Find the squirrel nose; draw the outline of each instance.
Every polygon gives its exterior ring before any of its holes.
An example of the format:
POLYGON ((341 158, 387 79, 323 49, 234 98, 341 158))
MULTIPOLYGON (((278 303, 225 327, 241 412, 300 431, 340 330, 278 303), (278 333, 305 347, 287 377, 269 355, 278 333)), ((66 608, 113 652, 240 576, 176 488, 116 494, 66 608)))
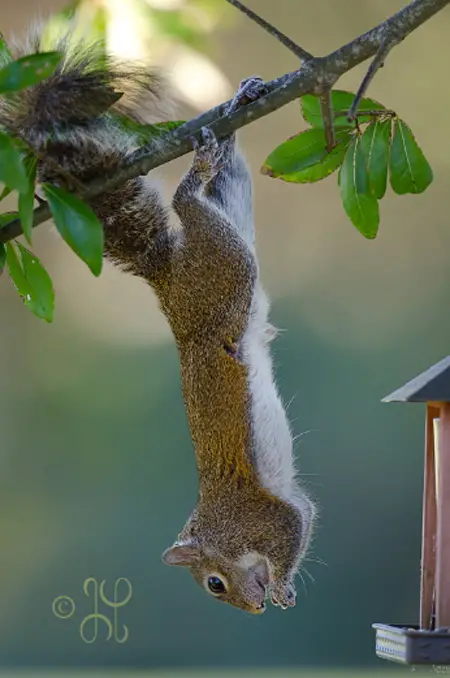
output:
POLYGON ((260 605, 256 606, 256 613, 260 614, 264 612, 265 610, 265 602, 263 601, 260 605))

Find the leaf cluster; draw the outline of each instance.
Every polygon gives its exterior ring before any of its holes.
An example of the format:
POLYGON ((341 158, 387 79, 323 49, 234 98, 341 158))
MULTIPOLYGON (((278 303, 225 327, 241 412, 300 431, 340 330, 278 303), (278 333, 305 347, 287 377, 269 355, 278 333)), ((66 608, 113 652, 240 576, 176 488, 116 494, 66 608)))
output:
POLYGON ((332 90, 332 105, 336 135, 336 145, 328 152, 319 98, 308 93, 301 97, 301 111, 304 119, 311 127, 293 136, 273 150, 262 166, 261 173, 292 183, 313 183, 324 179, 337 170, 339 192, 344 209, 354 226, 368 239, 374 239, 378 232, 380 218, 379 201, 385 196, 389 177, 390 188, 399 195, 409 193, 416 194, 424 192, 433 180, 433 173, 409 126, 392 111, 388 110, 377 101, 367 98, 361 100, 355 120, 350 120, 348 116, 355 94, 341 90, 332 90))

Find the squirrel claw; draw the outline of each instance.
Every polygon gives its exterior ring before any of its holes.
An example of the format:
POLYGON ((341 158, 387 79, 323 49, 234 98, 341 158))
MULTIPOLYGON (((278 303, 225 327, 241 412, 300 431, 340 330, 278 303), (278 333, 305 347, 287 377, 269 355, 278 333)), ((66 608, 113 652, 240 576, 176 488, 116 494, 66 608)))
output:
POLYGON ((207 127, 201 127, 201 133, 203 138, 203 142, 202 146, 206 148, 211 152, 217 152, 218 146, 218 142, 215 135, 213 131, 207 127))
POLYGON ((229 112, 231 112, 243 105, 245 105, 258 99, 262 96, 267 93, 267 88, 263 79, 258 76, 252 76, 243 80, 242 80, 230 106, 229 112))
POLYGON ((195 153, 194 164, 195 168, 205 183, 207 183, 219 172, 223 165, 222 160, 222 151, 215 135, 213 131, 206 127, 201 127, 202 142, 199 143, 195 137, 192 141, 195 153))
POLYGON ((296 592, 293 584, 289 582, 273 582, 269 587, 269 596, 273 605, 281 607, 283 610, 289 607, 294 607, 296 603, 296 592))
POLYGON ((197 154, 200 151, 203 154, 208 153, 212 154, 216 152, 218 147, 218 142, 213 131, 206 127, 202 127, 200 131, 201 133, 201 142, 195 137, 191 138, 193 149, 197 154))

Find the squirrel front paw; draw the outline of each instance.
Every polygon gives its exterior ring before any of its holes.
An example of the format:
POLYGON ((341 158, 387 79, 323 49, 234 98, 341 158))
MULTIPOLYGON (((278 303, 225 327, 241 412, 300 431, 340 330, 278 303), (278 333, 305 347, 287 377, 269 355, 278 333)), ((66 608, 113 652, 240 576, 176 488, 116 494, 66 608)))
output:
POLYGON ((193 145, 195 152, 193 164, 193 168, 205 184, 209 182, 220 170, 222 166, 222 150, 213 131, 208 128, 204 127, 201 129, 202 141, 200 144, 196 139, 193 139, 193 145))
POLYGON ((272 582, 269 586, 269 596, 271 603, 275 606, 279 606, 283 609, 287 609, 289 607, 294 607, 296 603, 296 591, 292 582, 281 581, 280 580, 272 582))

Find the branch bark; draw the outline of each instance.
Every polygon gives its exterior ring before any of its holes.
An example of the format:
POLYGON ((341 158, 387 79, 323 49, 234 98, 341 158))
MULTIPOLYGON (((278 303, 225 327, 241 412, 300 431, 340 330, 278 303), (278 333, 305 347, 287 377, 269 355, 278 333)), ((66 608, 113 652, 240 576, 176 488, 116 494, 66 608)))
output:
MULTIPOLYGON (((200 127, 209 126, 219 138, 225 137, 234 131, 276 110, 307 93, 321 94, 327 86, 331 88, 342 75, 364 61, 376 55, 387 36, 394 34, 399 42, 449 4, 450 0, 413 0, 407 6, 377 26, 326 56, 308 59, 299 70, 287 74, 267 83, 268 94, 229 115, 223 115, 231 101, 226 102, 208 111, 152 143, 139 149, 129 157, 121 169, 112 176, 98 177, 87 185, 81 197, 88 200, 101 194, 113 191, 116 187, 137 176, 146 175, 149 171, 191 151, 193 147, 193 138, 201 142, 200 127)), ((22 234, 21 221, 17 219, 0 230, 0 242, 6 242, 22 234)), ((52 217, 46 204, 35 209, 33 223, 34 227, 52 217)))

